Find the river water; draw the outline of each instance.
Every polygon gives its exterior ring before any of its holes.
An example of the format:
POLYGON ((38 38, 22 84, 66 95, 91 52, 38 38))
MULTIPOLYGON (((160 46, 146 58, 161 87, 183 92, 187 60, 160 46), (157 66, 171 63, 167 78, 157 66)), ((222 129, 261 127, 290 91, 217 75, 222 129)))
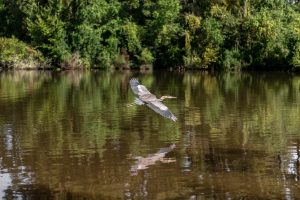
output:
POLYGON ((280 73, 214 73, 193 71, 184 73, 161 71, 151 73, 129 72, 81 71, 59 72, 19 71, 0 72, 0 199, 182 199, 300 199, 300 76, 280 73), (134 96, 128 84, 131 77, 135 77, 151 91, 159 97, 163 95, 172 95, 178 98, 163 101, 178 119, 177 123, 165 118, 144 106, 125 106, 134 101, 134 96))

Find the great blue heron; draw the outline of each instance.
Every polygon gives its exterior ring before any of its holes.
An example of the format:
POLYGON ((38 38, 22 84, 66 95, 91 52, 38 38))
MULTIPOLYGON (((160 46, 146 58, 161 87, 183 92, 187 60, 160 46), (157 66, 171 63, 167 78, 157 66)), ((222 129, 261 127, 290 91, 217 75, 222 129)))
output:
POLYGON ((153 110, 161 115, 174 121, 178 120, 177 119, 169 110, 167 106, 166 106, 161 102, 165 99, 170 98, 175 98, 177 97, 169 96, 163 96, 159 99, 153 94, 149 92, 147 88, 143 85, 142 86, 136 78, 132 78, 130 81, 130 85, 132 90, 137 96, 133 104, 129 104, 128 106, 132 106, 134 104, 140 105, 144 105, 144 104, 153 110))

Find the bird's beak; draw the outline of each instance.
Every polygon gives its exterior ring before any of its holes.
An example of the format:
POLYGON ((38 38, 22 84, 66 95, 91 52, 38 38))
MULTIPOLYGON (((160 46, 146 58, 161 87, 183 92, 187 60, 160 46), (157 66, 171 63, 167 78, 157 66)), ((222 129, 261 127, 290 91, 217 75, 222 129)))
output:
POLYGON ((168 96, 168 98, 178 98, 173 96, 172 96, 168 96))

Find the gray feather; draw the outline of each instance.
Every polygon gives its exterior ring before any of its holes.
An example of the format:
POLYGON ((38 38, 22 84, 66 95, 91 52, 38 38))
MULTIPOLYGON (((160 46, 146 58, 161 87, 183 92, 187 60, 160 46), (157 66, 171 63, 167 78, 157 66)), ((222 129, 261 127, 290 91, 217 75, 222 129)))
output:
POLYGON ((145 86, 140 84, 139 82, 136 78, 132 78, 130 81, 130 85, 132 90, 134 93, 135 94, 139 96, 147 94, 151 94, 145 86))
POLYGON ((146 104, 147 106, 156 112, 164 117, 165 117, 174 121, 178 120, 177 119, 177 117, 173 115, 170 111, 165 105, 160 102, 163 106, 167 108, 168 109, 160 109, 162 108, 156 105, 158 104, 148 103, 146 104))
POLYGON ((139 91, 137 86, 140 85, 139 81, 137 79, 133 78, 130 80, 130 85, 132 90, 134 93, 134 94, 138 95, 138 93, 139 91))

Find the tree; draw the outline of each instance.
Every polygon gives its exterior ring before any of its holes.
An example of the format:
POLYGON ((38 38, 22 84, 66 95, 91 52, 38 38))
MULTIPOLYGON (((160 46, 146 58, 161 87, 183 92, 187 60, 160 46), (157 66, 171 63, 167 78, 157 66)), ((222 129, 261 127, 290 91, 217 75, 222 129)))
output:
POLYGON ((183 50, 182 45, 179 41, 183 38, 182 35, 182 29, 180 25, 179 20, 181 6, 179 0, 158 0, 157 2, 148 0, 144 2, 143 9, 144 16, 146 19, 146 26, 145 24, 146 31, 144 37, 144 41, 146 45, 149 49, 153 49, 153 54, 156 59, 156 64, 162 66, 169 66, 171 62, 173 66, 182 63, 182 57, 177 56, 182 54, 183 50))
POLYGON ((71 54, 69 47, 67 43, 67 34, 65 29, 66 23, 61 20, 64 7, 61 0, 50 0, 47 4, 43 6, 39 5, 34 1, 26 6, 33 6, 37 9, 34 14, 32 11, 27 12, 28 16, 25 22, 29 36, 33 45, 43 52, 46 56, 50 57, 55 63, 58 63, 69 58, 71 54))

